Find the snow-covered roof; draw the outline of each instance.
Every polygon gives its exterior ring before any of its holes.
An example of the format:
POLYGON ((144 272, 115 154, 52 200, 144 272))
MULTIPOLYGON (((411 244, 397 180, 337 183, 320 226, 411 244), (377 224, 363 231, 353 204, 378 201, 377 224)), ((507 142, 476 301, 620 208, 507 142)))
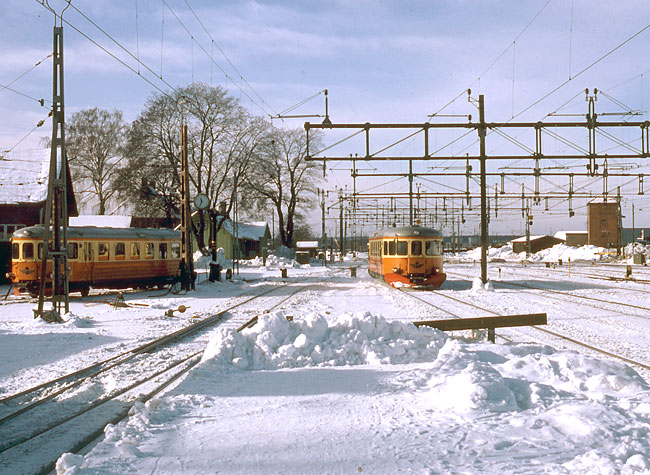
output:
MULTIPOLYGON (((521 236, 523 237, 516 238, 510 241, 513 242, 525 242, 527 241, 527 237, 525 236, 521 236)), ((531 235, 530 238, 531 241, 545 237, 547 237, 548 236, 542 235, 534 235, 536 236, 531 235)))
POLYGON ((47 200, 47 187, 49 171, 50 149, 29 149, 13 151, 0 156, 0 204, 38 203, 47 200))
POLYGON ((554 234, 554 237, 559 239, 566 240, 566 236, 569 235, 586 235, 589 233, 586 231, 559 231, 554 234))
MULTIPOLYGON (((258 241, 264 237, 268 226, 265 222, 258 222, 256 223, 237 223, 237 227, 236 234, 239 239, 244 239, 258 241)), ((233 221, 228 218, 224 222, 222 226, 227 232, 234 236, 235 232, 233 221)))
POLYGON ((123 228, 129 228, 131 225, 132 216, 124 215, 79 215, 81 216, 69 218, 70 226, 91 226, 100 227, 123 228))

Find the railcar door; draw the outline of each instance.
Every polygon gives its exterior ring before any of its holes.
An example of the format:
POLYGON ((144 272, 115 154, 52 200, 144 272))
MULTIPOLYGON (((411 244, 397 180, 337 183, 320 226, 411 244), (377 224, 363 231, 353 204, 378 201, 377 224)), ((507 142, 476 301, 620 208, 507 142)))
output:
POLYGON ((93 281, 92 280, 93 261, 92 252, 92 244, 89 242, 83 242, 81 252, 82 255, 80 261, 81 275, 78 277, 82 280, 89 282, 93 281))

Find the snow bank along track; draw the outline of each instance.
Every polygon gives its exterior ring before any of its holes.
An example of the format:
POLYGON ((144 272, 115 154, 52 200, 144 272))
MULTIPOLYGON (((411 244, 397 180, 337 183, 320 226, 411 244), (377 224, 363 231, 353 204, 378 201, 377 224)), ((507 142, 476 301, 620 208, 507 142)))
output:
MULTIPOLYGON (((607 350, 578 340, 566 335, 534 325, 528 327, 552 336, 598 353, 616 359, 620 360, 637 367, 645 370, 650 371, 650 365, 628 358, 622 355, 616 354, 607 350)), ((504 316, 502 314, 459 298, 448 295, 444 292, 440 291, 431 290, 422 293, 427 294, 434 294, 474 308, 496 316, 504 316)), ((403 293, 419 300, 427 304, 444 311, 456 317, 460 318, 459 316, 449 311, 442 309, 423 298, 416 297, 412 291, 406 291, 402 290, 403 293)), ((512 341, 505 337, 497 334, 497 336, 508 341, 512 341)))
POLYGON ((231 311, 280 289, 295 286, 289 294, 275 298, 273 303, 266 303, 261 313, 270 311, 310 286, 306 285, 284 284, 257 294, 197 322, 132 349, 74 372, 4 398, 0 400, 0 473, 46 473, 52 470, 57 459, 63 452, 77 452, 100 436, 108 423, 115 423, 127 416, 135 401, 147 401, 171 384, 199 363, 204 345, 186 345, 178 351, 184 339, 220 324, 241 329, 252 322, 245 314, 230 317, 231 311), (165 351, 174 346, 175 352, 165 351))

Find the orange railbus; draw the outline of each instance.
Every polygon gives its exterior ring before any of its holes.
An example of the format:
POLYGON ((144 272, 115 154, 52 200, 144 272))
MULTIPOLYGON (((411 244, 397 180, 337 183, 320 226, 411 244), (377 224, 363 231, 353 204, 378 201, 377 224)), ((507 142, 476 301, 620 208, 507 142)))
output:
POLYGON ((384 229, 374 234, 369 240, 369 274, 374 277, 382 279, 389 284, 395 287, 408 287, 428 289, 435 289, 440 287, 446 279, 446 275, 443 271, 443 239, 441 233, 435 229, 418 226, 405 226, 384 229))
MULTIPOLYGON (((167 229, 139 228, 105 228, 86 226, 84 227, 67 227, 68 247, 68 275, 70 291, 79 291, 84 296, 88 295, 90 288, 149 288, 157 285, 162 286, 173 282, 178 277, 181 252, 181 239, 180 232, 167 229)), ((17 230, 12 236, 12 267, 8 276, 19 291, 28 293, 33 296, 39 294, 43 249, 43 225, 38 225, 17 230)), ((51 287, 51 261, 48 261, 46 271, 46 288, 51 287)))

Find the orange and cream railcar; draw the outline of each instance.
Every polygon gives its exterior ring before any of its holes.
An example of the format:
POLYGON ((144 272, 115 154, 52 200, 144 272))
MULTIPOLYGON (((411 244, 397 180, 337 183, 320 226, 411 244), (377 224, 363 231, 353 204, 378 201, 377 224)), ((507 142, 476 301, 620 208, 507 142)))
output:
POLYGON ((443 271, 443 242, 441 233, 434 229, 418 226, 407 226, 384 229, 374 234, 369 240, 369 272, 372 277, 381 278, 391 285, 396 287, 401 286, 419 288, 439 288, 446 279, 446 275, 443 271))
MULTIPOLYGON (((90 227, 68 227, 68 253, 69 285, 70 291, 79 291, 84 296, 88 295, 90 287, 103 288, 127 288, 132 287, 147 288, 157 285, 161 286, 172 282, 178 274, 180 261, 181 247, 180 232, 165 229, 117 228, 102 228, 90 227)), ((38 294, 41 273, 43 240, 43 226, 39 225, 20 229, 12 235, 12 270, 9 276, 18 290, 33 295, 38 294)), ((51 261, 48 261, 46 286, 50 287, 51 261)))

